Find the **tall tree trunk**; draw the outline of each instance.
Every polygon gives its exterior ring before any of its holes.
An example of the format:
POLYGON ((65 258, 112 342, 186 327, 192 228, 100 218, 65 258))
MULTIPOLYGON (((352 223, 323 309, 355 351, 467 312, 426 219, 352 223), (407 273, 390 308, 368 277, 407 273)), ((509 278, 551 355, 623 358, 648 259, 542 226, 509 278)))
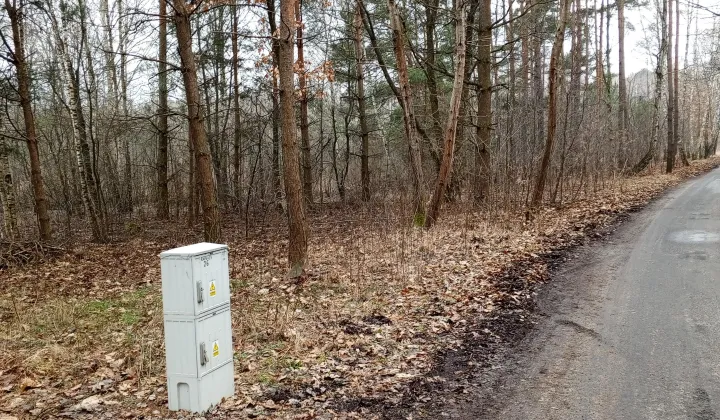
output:
POLYGON ((598 102, 601 102, 605 96, 604 81, 603 47, 604 13, 601 13, 605 6, 604 0, 601 0, 599 17, 600 17, 599 25, 596 25, 598 29, 596 44, 598 45, 596 53, 596 79, 598 102))
MULTIPOLYGON (((429 146, 431 149, 436 147, 434 142, 439 142, 442 136, 442 128, 439 107, 437 79, 435 69, 436 65, 435 38, 435 34, 438 12, 439 0, 428 0, 428 4, 425 7, 426 22, 425 23, 425 48, 426 52, 425 63, 425 71, 427 79, 428 101, 431 123, 430 133, 431 143, 429 146)), ((439 171, 439 161, 438 164, 437 170, 439 171)))
POLYGON ((239 19, 238 14, 238 6, 236 0, 236 6, 233 10, 232 57, 233 91, 233 114, 234 120, 233 143, 234 190, 235 206, 239 206, 242 201, 241 199, 242 189, 241 185, 243 181, 243 159, 241 130, 240 101, 239 102, 240 92, 239 76, 240 64, 238 42, 239 19))
POLYGON ((544 19, 547 9, 541 0, 535 0, 533 13, 535 21, 534 33, 532 37, 533 71, 532 69, 533 85, 534 91, 532 109, 534 117, 534 123, 533 136, 534 140, 532 150, 540 143, 545 131, 545 117, 543 113, 543 106, 545 95, 545 87, 544 68, 545 60, 544 47, 544 37, 542 34, 544 31, 544 19))
POLYGON ((338 157, 338 135, 336 113, 337 106, 333 82, 330 83, 331 109, 331 123, 333 135, 332 136, 332 145, 331 150, 333 173, 334 173, 336 186, 338 190, 338 195, 343 203, 345 199, 344 177, 342 177, 339 170, 338 157))
MULTIPOLYGON (((320 101, 319 130, 320 149, 319 156, 319 172, 318 176, 320 187, 320 199, 319 203, 321 207, 324 205, 324 199, 326 195, 324 170, 325 166, 325 154, 325 148, 328 142, 325 141, 324 124, 324 107, 325 101, 320 101)), ((326 53, 325 59, 327 62, 327 51, 326 53)))
POLYGON ((388 0, 391 25, 400 89, 401 106, 403 110, 403 119, 405 135, 409 146, 410 164, 412 172, 413 196, 412 203, 414 214, 413 223, 418 226, 424 225, 426 214, 426 195, 424 189, 424 179, 420 146, 415 125, 415 117, 412 98, 412 93, 409 79, 407 61, 405 54, 403 27, 395 0, 388 0))
POLYGON ((361 145, 361 197, 362 201, 370 201, 370 196, 369 152, 369 132, 367 123, 366 104, 364 81, 364 73, 363 62, 365 58, 363 40, 363 34, 362 11, 361 6, 357 4, 353 23, 354 27, 354 44, 356 64, 357 95, 358 107, 358 115, 360 127, 361 145))
MULTIPOLYGON (((113 27, 111 23, 110 10, 108 0, 100 0, 100 16, 103 29, 103 43, 105 62, 104 67, 106 82, 106 97, 102 108, 99 96, 99 89, 95 86, 93 96, 88 91, 88 112, 91 143, 94 145, 94 168, 96 177, 99 181, 98 166, 98 158, 102 159, 107 166, 110 201, 106 199, 103 189, 99 188, 101 196, 101 212, 103 219, 107 219, 107 207, 109 202, 116 204, 121 203, 120 184, 116 165, 112 156, 111 144, 116 142, 117 131, 113 130, 112 134, 104 136, 102 143, 96 134, 98 125, 94 123, 94 108, 106 110, 116 110, 118 106, 118 88, 114 46, 113 27), (103 150, 98 150, 101 145, 103 150)), ((88 44, 86 50, 86 59, 88 63, 88 72, 92 75, 93 71, 91 65, 92 55, 88 44)), ((87 30, 83 28, 83 38, 87 40, 87 30)), ((83 21, 82 26, 86 26, 83 21)))
POLYGON ((305 66, 304 55, 304 45, 302 15, 302 0, 295 0, 295 9, 297 24, 297 41, 298 58, 297 63, 299 63, 298 73, 299 85, 300 120, 302 171, 303 193, 305 201, 308 205, 312 205, 313 201, 312 167, 311 152, 309 133, 308 106, 307 77, 307 70, 305 66))
POLYGON ((554 204, 563 203, 563 191, 566 165, 569 152, 578 137, 577 130, 582 123, 583 113, 583 108, 580 98, 582 69, 582 62, 581 58, 583 43, 582 24, 580 0, 574 0, 569 13, 573 15, 572 23, 569 22, 571 35, 571 49, 569 54, 571 63, 569 84, 565 85, 564 80, 560 83, 565 86, 565 104, 564 117, 562 121, 563 126, 561 136, 560 158, 559 167, 556 173, 555 184, 550 201, 554 204))
POLYGON ((667 70, 668 76, 667 87, 668 91, 667 106, 667 151, 666 172, 669 173, 673 172, 677 149, 676 139, 674 133, 674 107, 675 101, 674 97, 675 91, 674 87, 673 66, 673 25, 672 21, 673 17, 673 0, 662 0, 668 4, 667 13, 664 18, 667 23, 667 40, 668 44, 667 59, 667 70))
POLYGON ((651 143, 649 149, 638 163, 632 168, 632 173, 638 173, 644 170, 653 160, 657 152, 658 139, 660 128, 660 102, 662 97, 663 75, 663 71, 665 56, 667 48, 667 30, 665 17, 667 13, 667 3, 663 0, 661 15, 661 39, 660 48, 656 57, 655 79, 655 83, 653 103, 653 109, 651 139, 651 143))
MULTIPOLYGON (((405 107, 402 94, 395 84, 389 72, 377 39, 372 22, 370 13, 365 6, 362 0, 356 0, 363 11, 363 24, 364 26, 382 73, 387 83, 397 100, 401 108, 405 107)), ((439 168, 440 157, 430 138, 423 128, 418 118, 413 112, 414 121, 413 119, 414 128, 425 143, 431 146, 429 151, 433 159, 437 162, 439 168)))
POLYGON ((283 167, 288 219, 289 234, 288 257, 290 270, 289 277, 294 278, 303 276, 308 260, 308 225, 303 204, 303 194, 300 173, 300 164, 295 115, 294 76, 293 66, 294 62, 294 47, 295 5, 296 0, 280 0, 281 23, 279 34, 279 60, 278 64, 281 112, 283 167))
POLYGON ((282 177, 280 163, 280 144, 281 140, 280 127, 280 111, 279 92, 278 77, 273 74, 273 92, 272 96, 273 110, 273 120, 272 157, 272 181, 274 195, 276 203, 279 207, 282 207, 282 177))
POLYGON ((132 163, 130 147, 130 133, 126 132, 128 116, 127 73, 127 52, 126 54, 128 29, 127 22, 128 18, 126 8, 122 0, 118 0, 118 15, 120 62, 120 99, 123 128, 121 136, 123 152, 123 170, 124 174, 123 178, 124 190, 120 208, 121 212, 132 213, 133 209, 133 199, 132 194, 133 190, 132 177, 132 163))
POLYGON ((159 38, 158 71, 158 89, 159 93, 158 104, 158 121, 157 125, 158 137, 158 152, 156 168, 157 172, 157 200, 156 215, 158 219, 165 220, 169 218, 168 168, 168 91, 167 64, 167 19, 166 0, 159 0, 159 38))
POLYGON ((174 16, 179 54, 181 59, 182 73, 188 110, 189 136, 194 148, 197 176, 200 188, 205 240, 209 242, 219 242, 221 238, 221 232, 216 193, 215 179, 213 174, 212 159, 204 124, 204 119, 199 90, 195 58, 192 48, 192 34, 190 18, 193 12, 192 5, 187 4, 182 0, 172 0, 175 11, 174 16))
MULTIPOLYGON (((530 50, 531 40, 529 23, 520 21, 518 30, 521 42, 520 51, 520 79, 519 83, 520 95, 520 100, 519 113, 528 116, 530 112, 530 50)), ((527 159, 527 155, 533 155, 534 144, 531 141, 531 136, 529 132, 529 121, 532 118, 527 118, 520 124, 519 131, 519 137, 522 142, 522 147, 518 148, 520 152, 519 161, 522 166, 523 173, 518 178, 523 179, 528 178, 531 171, 530 167, 531 159, 527 159)), ((520 6, 519 14, 526 14, 531 4, 529 0, 522 0, 520 6)))
MULTIPOLYGON (((511 172, 515 167, 515 123, 517 104, 517 69, 515 49, 515 45, 512 45, 508 60, 508 98, 507 127, 506 131, 507 141, 505 160, 505 175, 506 180, 505 187, 505 199, 509 199, 513 181, 511 172)), ((508 9, 508 16, 509 22, 505 29, 505 35, 507 39, 515 39, 516 33, 514 18, 515 18, 512 2, 510 2, 508 9)), ((507 200, 505 205, 510 206, 507 200)))
MULTIPOLYGON (((467 65, 467 50, 469 45, 474 45, 473 36, 475 32, 475 17, 477 14, 480 2, 479 0, 469 0, 467 3, 465 29, 465 68, 464 81, 470 80, 475 67, 467 65)), ((468 99, 470 84, 464 82, 460 100, 460 111, 457 123, 455 150, 462 150, 465 140, 465 128, 473 124, 468 124, 470 117, 470 109, 468 99)), ((462 190, 462 180, 460 176, 454 176, 459 173, 462 168, 463 159, 451 169, 444 199, 453 202, 461 198, 462 190)))
POLYGON ((712 142, 710 141, 711 133, 711 125, 713 116, 712 109, 712 96, 709 101, 707 110, 703 121, 701 130, 702 134, 703 146, 703 154, 702 156, 705 160, 715 153, 715 150, 712 149, 712 142))
POLYGON ((7 238, 11 241, 19 240, 19 234, 17 224, 17 218, 16 197, 12 174, 10 169, 9 160, 10 150, 5 136, 0 133, 0 201, 2 201, 5 233, 7 238))
POLYGON ((90 149, 87 139, 86 127, 80 97, 78 75, 75 70, 62 33, 67 32, 63 24, 62 30, 52 10, 49 15, 56 44, 65 80, 65 87, 68 101, 67 106, 72 121, 74 146, 80 184, 80 189, 87 216, 89 220, 94 242, 107 242, 107 236, 101 215, 99 190, 93 170, 90 149))
POLYGON ((228 189, 227 180, 227 167, 226 163, 227 155, 225 151, 225 132, 221 125, 221 117, 223 113, 221 109, 222 100, 221 87, 226 85, 224 66, 225 62, 226 39, 224 31, 225 13, 226 8, 221 7, 213 10, 214 17, 211 21, 208 39, 210 43, 209 49, 210 55, 209 66, 212 70, 212 77, 209 83, 205 83, 206 100, 208 112, 212 111, 212 118, 207 118, 208 124, 209 142, 218 192, 217 196, 220 205, 227 208, 228 189), (213 95, 209 94, 211 86, 213 95))
POLYGON ((268 18, 272 47, 272 149, 272 183, 276 204, 280 206, 282 199, 282 192, 280 162, 280 109, 278 79, 277 71, 279 66, 280 46, 278 38, 275 0, 267 0, 267 7, 268 18))
MULTIPOLYGON (((687 146, 682 147, 687 162, 688 155, 684 152, 689 148, 689 158, 696 156, 700 157, 703 153, 699 153, 702 148, 698 142, 701 135, 701 128, 703 119, 701 110, 700 112, 683 113, 683 117, 681 121, 680 134, 681 139, 683 139, 682 144, 685 145, 685 141, 689 141, 687 146)), ((690 41, 692 32, 693 16, 688 7, 687 28, 685 36, 685 48, 683 64, 684 69, 688 77, 692 71, 696 77, 695 71, 690 68, 689 55, 691 50, 690 45, 690 41)), ((688 105, 688 99, 693 99, 695 88, 690 86, 690 83, 684 82, 682 92, 682 103, 680 107, 683 111, 687 109, 688 105), (687 92, 690 87, 690 93, 687 92)), ((694 51, 694 64, 697 65, 701 59, 696 41, 694 51)), ((699 100, 698 105, 703 100, 699 100)), ((689 103, 694 103, 694 100, 689 103)))
POLYGON ((475 166, 473 184, 473 197, 476 204, 482 203, 487 197, 490 173, 490 159, 489 150, 492 132, 492 81, 491 77, 492 67, 492 31, 491 0, 482 0, 482 5, 479 16, 478 61, 478 113, 476 129, 477 139, 474 156, 475 166))
POLYGON ((188 215, 187 224, 190 229, 195 225, 197 217, 197 199, 198 191, 196 177, 196 160, 195 149, 192 138, 188 137, 188 192, 187 190, 188 198, 188 215))
POLYGON ((619 42, 618 46, 619 86, 618 128, 619 144, 620 169, 624 170, 627 164, 628 136, 628 114, 627 93, 625 67, 625 49, 624 45, 625 39, 625 16, 624 12, 625 0, 617 0, 618 14, 618 37, 619 42))
MULTIPOLYGON (((242 202, 241 195, 242 190, 241 186, 243 165, 241 129, 241 125, 240 104, 239 99, 240 95, 239 72, 240 67, 238 43, 238 23, 239 19, 238 14, 238 2, 236 1, 233 10, 232 56, 233 86, 233 112, 234 120, 233 143, 233 153, 234 157, 233 161, 234 173, 234 194, 235 208, 242 202)), ((278 124, 274 121, 273 124, 278 124)))
MULTIPOLYGON (((86 134, 90 149, 91 168, 93 173, 94 182, 94 186, 93 190, 97 197, 98 210, 101 226, 107 226, 106 221, 107 212, 99 175, 98 164, 99 147, 96 131, 97 127, 95 117, 95 110, 99 102, 99 98, 97 86, 97 78, 95 72, 95 68, 88 35, 88 28, 90 25, 87 20, 89 10, 85 0, 78 0, 78 4, 80 12, 80 28, 81 42, 79 56, 84 54, 84 68, 81 61, 76 75, 78 90, 78 95, 80 95, 81 73, 85 82, 85 91, 87 99, 87 119, 83 121, 87 131, 86 134)), ((78 97, 78 104, 80 104, 80 97, 78 97)))
MULTIPOLYGON (((457 0, 455 13, 457 21, 455 28, 455 70, 453 86, 450 102, 450 108, 444 134, 444 145, 442 161, 435 185, 434 191, 431 197, 427 215, 424 225, 428 229, 438 220, 440 208, 452 171, 457 125, 460 112, 465 72, 466 42, 466 9, 464 0, 457 0)), ((489 6, 491 0, 484 0, 489 6)))
POLYGON ((679 55, 680 31, 680 5, 679 0, 675 0, 676 4, 675 34, 676 38, 675 40, 674 67, 674 72, 673 76, 674 80, 674 105, 673 128, 674 142, 677 146, 681 160, 684 166, 688 166, 689 162, 685 152, 684 141, 681 137, 681 134, 679 128, 680 115, 679 100, 679 55))
POLYGON ((19 8, 15 0, 5 0, 5 7, 11 22, 14 50, 11 54, 17 74, 19 99, 23 114, 26 141, 29 155, 31 172, 31 181, 33 192, 35 212, 37 217, 39 229, 39 236, 42 241, 48 241, 52 239, 52 233, 47 201, 41 169, 34 115, 32 107, 30 88, 30 78, 28 66, 25 56, 25 39, 23 5, 22 0, 20 0, 19 8))
MULTIPOLYGON (((345 199, 347 190, 346 185, 347 178, 349 171, 351 144, 351 139, 352 135, 350 127, 354 112, 354 101, 351 101, 346 109, 347 112, 343 115, 343 131, 345 139, 345 143, 343 151, 343 166, 339 172, 340 177, 338 183, 338 189, 342 190, 341 197, 345 199)), ((352 92, 352 82, 351 78, 347 78, 347 83, 346 92, 352 92)), ((348 68, 346 73, 350 74, 351 68, 348 68)))
POLYGON ((605 34, 606 38, 605 61, 606 68, 605 77, 605 82, 607 103, 609 114, 612 110, 612 103, 610 99, 613 87, 612 77, 613 78, 611 62, 611 49, 610 38, 611 34, 610 30, 611 24, 611 5, 610 0, 607 0, 605 11, 605 34))
POLYGON ((115 107, 117 104, 117 93, 118 89, 113 38, 112 25, 110 22, 110 15, 109 0, 101 0, 100 5, 101 24, 102 24, 104 33, 103 44, 105 59, 105 68, 107 80, 107 93, 110 100, 111 106, 115 107))
POLYGON ((558 25, 553 44, 550 61, 549 80, 549 94, 547 134, 544 151, 531 203, 531 208, 536 208, 540 206, 542 202, 549 165, 551 160, 557 121, 557 86, 559 82, 559 74, 558 69, 562 55, 564 38, 570 0, 562 0, 558 25))

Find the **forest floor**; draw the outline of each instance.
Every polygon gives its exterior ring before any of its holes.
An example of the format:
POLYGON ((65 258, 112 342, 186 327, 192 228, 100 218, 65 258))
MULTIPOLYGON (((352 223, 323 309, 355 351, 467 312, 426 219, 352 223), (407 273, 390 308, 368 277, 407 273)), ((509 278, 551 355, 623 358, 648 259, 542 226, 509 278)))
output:
MULTIPOLYGON (((454 367, 443 357, 469 340, 485 345, 468 360, 454 359, 464 366, 491 366, 496 353, 513 345, 531 326, 536 290, 570 247, 602 235, 625 215, 682 181, 720 165, 718 156, 667 175, 656 173, 616 180, 594 196, 560 208, 544 208, 529 222, 522 213, 494 215, 452 209, 430 232, 397 224, 396 209, 329 209, 312 217, 311 268, 305 282, 297 283, 284 279, 287 243, 282 222, 271 223, 277 227, 253 228, 246 239, 242 221, 225 220, 225 235, 230 251, 236 393, 204 418, 406 418, 414 406, 430 399, 433 388, 444 379, 438 372, 454 367)), ((126 226, 133 238, 114 243, 77 245, 42 261, 0 269, 0 404, 0 419, 45 418, 190 418, 194 416, 167 411, 159 259, 160 251, 197 241, 199 233, 179 225, 147 221, 126 226)))

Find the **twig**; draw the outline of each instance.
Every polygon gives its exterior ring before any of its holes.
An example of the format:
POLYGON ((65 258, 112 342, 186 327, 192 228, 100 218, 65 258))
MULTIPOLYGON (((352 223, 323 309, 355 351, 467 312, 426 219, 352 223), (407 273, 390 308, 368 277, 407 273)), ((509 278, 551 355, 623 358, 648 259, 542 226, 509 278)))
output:
POLYGON ((13 293, 11 293, 13 307, 18 324, 22 324, 21 323, 19 312, 17 308, 15 297, 13 293))

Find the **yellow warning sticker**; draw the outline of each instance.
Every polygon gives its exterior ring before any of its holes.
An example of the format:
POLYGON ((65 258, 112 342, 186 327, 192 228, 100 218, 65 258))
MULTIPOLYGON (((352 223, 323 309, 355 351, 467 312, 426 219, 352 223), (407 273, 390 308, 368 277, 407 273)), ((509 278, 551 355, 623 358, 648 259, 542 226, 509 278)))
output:
POLYGON ((213 358, 218 357, 219 355, 219 345, 218 341, 214 341, 212 350, 213 358))
POLYGON ((211 281, 210 284, 209 295, 210 297, 214 297, 216 294, 216 288, 215 281, 211 281))

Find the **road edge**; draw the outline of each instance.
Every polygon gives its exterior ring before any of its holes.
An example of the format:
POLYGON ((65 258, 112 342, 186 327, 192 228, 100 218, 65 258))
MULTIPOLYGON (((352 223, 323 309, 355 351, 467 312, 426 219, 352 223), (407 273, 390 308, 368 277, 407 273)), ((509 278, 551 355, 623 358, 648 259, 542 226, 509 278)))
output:
POLYGON ((616 237, 620 229, 636 221, 643 222, 643 214, 653 212, 655 208, 671 198, 672 193, 684 187, 690 182, 719 167, 717 162, 697 172, 691 173, 656 194, 646 201, 617 213, 604 225, 590 225, 583 229, 583 234, 548 251, 519 261, 497 276, 495 281, 502 293, 508 296, 490 317, 476 317, 464 330, 448 332, 462 343, 459 347, 440 350, 434 356, 433 368, 426 374, 408 383, 401 392, 401 398, 393 398, 394 402, 380 398, 358 398, 345 401, 337 408, 339 412, 360 412, 385 419, 430 418, 455 418, 459 416, 476 419, 491 418, 502 406, 502 401, 513 391, 505 385, 523 368, 523 359, 532 354, 531 344, 546 321, 553 315, 547 309, 539 307, 541 302, 552 300, 552 294, 564 285, 556 280, 567 266, 568 262, 616 237), (536 271, 539 266, 544 268, 545 276, 539 281, 527 273, 536 271), (518 290, 525 299, 509 298, 518 295, 518 290))

